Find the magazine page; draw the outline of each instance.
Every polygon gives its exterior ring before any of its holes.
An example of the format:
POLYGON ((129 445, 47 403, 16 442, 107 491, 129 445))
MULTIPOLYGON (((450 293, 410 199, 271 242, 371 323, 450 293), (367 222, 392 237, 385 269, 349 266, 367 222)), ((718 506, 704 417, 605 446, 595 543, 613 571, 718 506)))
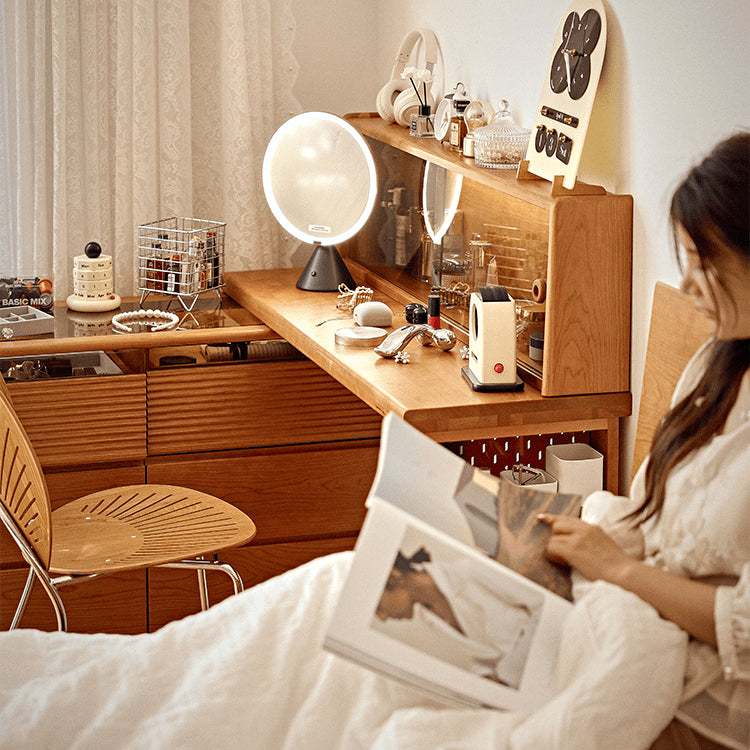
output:
POLYGON ((550 527, 537 521, 537 514, 543 512, 579 516, 582 499, 579 495, 554 494, 512 484, 471 465, 390 412, 383 421, 378 469, 366 503, 370 505, 374 498, 385 500, 456 539, 477 547, 498 561, 568 599, 572 599, 569 570, 548 561, 544 550, 551 531, 550 527))
POLYGON ((369 508, 372 498, 381 498, 440 530, 467 544, 475 544, 474 536, 466 516, 454 499, 466 465, 465 461, 425 435, 392 412, 383 418, 378 465, 366 504, 369 508))
POLYGON ((374 497, 357 544, 355 557, 325 640, 325 648, 418 687, 454 705, 479 706, 531 711, 554 696, 556 658, 562 625, 571 603, 496 562, 477 549, 462 543, 380 499, 374 497))
POLYGON ((579 517, 583 499, 580 495, 553 493, 517 486, 505 481, 500 481, 497 498, 497 545, 493 557, 499 562, 570 601, 573 601, 571 576, 569 567, 553 564, 546 556, 546 545, 552 533, 550 524, 538 522, 537 516, 540 512, 579 517))

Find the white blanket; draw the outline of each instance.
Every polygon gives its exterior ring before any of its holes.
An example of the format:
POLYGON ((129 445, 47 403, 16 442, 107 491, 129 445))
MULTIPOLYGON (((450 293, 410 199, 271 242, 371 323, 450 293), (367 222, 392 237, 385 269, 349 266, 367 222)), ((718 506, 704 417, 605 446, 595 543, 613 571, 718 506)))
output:
POLYGON ((154 634, 135 636, 62 634, 23 630, 0 634, 0 748, 126 749, 252 748, 261 750, 435 749, 583 750, 605 747, 626 750, 645 749, 673 715, 680 695, 685 664, 686 637, 634 596, 606 584, 590 584, 568 619, 560 657, 560 692, 556 699, 531 716, 488 710, 448 709, 405 686, 323 651, 321 645, 329 617, 349 567, 351 552, 318 559, 212 607, 209 611, 171 624, 154 634))

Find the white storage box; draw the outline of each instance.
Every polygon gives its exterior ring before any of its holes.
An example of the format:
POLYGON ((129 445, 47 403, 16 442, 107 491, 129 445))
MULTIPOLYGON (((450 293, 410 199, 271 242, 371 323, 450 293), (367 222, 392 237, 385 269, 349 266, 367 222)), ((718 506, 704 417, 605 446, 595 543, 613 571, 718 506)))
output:
POLYGON ((546 447, 546 460, 545 467, 547 472, 557 479, 559 492, 578 494, 585 496, 603 488, 603 455, 586 443, 570 443, 572 444, 551 445, 546 447))

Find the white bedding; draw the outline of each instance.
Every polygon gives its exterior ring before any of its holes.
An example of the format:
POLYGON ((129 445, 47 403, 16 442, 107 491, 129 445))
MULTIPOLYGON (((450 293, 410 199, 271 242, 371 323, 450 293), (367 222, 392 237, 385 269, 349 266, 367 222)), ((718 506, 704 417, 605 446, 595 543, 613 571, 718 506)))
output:
POLYGON ((439 749, 587 750, 604 747, 625 750, 646 748, 672 716, 680 698, 686 655, 686 635, 634 596, 604 583, 588 584, 568 619, 560 657, 560 694, 532 716, 486 710, 447 709, 409 688, 321 650, 324 633, 351 560, 351 552, 318 559, 150 635, 132 636, 62 634, 23 630, 0 634, 0 748, 108 748, 223 748, 340 750, 409 748, 414 750, 439 749))

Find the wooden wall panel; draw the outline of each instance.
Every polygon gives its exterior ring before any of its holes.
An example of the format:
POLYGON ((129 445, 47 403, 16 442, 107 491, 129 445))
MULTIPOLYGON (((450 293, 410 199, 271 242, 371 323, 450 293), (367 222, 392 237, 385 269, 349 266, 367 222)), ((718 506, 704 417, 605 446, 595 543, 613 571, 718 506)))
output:
POLYGON ((124 375, 81 378, 70 378, 10 383, 9 388, 15 409, 35 449, 43 468, 142 459, 146 456, 146 398, 145 375, 124 375))
POLYGON ((692 299, 677 289, 663 283, 657 283, 654 292, 639 410, 631 474, 631 479, 649 452, 658 425, 669 409, 673 393, 683 369, 696 351, 713 333, 714 323, 696 308, 692 299))
POLYGON ((320 368, 308 361, 234 363, 233 364, 148 372, 148 453, 155 455, 317 442, 333 440, 377 437, 380 433, 381 417, 320 368))

